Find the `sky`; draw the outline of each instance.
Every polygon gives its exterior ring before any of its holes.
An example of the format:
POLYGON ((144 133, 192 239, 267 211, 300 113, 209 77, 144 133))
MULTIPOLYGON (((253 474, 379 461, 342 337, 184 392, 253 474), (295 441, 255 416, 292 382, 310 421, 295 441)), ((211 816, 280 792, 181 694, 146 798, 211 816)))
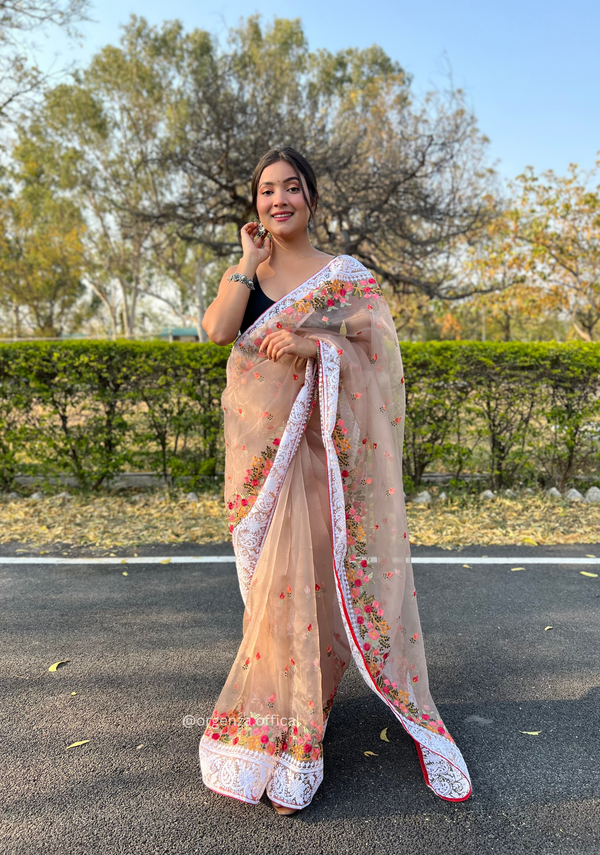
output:
POLYGON ((106 43, 118 44, 120 27, 133 13, 155 24, 177 17, 187 29, 202 28, 224 39, 228 29, 253 13, 261 14, 264 25, 276 17, 301 18, 310 49, 326 48, 333 52, 348 47, 365 48, 377 43, 413 77, 412 91, 417 95, 448 85, 447 70, 451 69, 454 85, 463 89, 468 103, 477 117, 480 130, 490 138, 489 159, 504 179, 513 179, 529 165, 538 173, 550 169, 564 176, 571 162, 588 171, 600 155, 600 3, 596 0, 572 0, 568 4, 554 0, 505 0, 501 3, 486 3, 481 0, 430 0, 426 3, 402 0, 306 0, 274 4, 258 0, 228 0, 224 2, 185 0, 94 0, 90 14, 94 21, 81 26, 82 45, 72 45, 56 30, 46 39, 38 37, 41 61, 48 65, 54 59, 54 68, 73 60, 84 65, 106 43))

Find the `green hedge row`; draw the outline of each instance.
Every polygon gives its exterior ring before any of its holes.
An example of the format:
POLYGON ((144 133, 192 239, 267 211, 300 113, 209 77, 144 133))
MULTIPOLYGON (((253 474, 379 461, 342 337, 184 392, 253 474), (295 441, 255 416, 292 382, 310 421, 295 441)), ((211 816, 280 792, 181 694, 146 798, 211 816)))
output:
POLYGON ((81 341, 60 343, 24 343, 0 345, 0 484, 5 490, 12 485, 16 474, 34 474, 45 478, 63 474, 74 476, 82 489, 98 489, 118 473, 132 469, 160 473, 171 483, 187 475, 195 483, 216 472, 223 457, 220 397, 224 384, 228 350, 214 345, 174 344, 159 342, 105 342, 81 341))
MULTIPOLYGON (((63 474, 74 476, 80 488, 97 490, 122 471, 150 471, 164 475, 168 482, 202 485, 208 477, 223 471, 222 413, 220 405, 229 348, 191 343, 76 341, 78 342, 0 344, 0 489, 11 489, 16 474, 33 474, 43 479, 63 474)), ((598 480, 600 465, 600 344, 590 343, 401 342, 407 400, 404 455, 404 478, 407 491, 418 485, 425 471, 451 471, 456 478, 467 472, 481 472, 493 490, 520 482, 565 488, 577 473, 598 480)))
POLYGON ((600 343, 570 342, 487 343, 469 342, 400 343, 406 382, 407 408, 404 459, 405 489, 418 484, 427 468, 452 472, 456 478, 465 471, 484 473, 489 488, 496 489, 517 484, 546 487, 555 486, 562 492, 578 474, 600 485, 600 343))

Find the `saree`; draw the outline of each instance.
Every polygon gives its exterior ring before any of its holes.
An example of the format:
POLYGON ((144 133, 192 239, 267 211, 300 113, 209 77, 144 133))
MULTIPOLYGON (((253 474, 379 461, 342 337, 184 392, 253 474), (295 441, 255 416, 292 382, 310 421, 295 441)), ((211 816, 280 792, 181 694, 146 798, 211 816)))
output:
POLYGON ((198 746, 203 783, 216 792, 256 805, 265 791, 270 799, 290 808, 308 806, 323 779, 323 741, 335 695, 351 659, 366 682, 413 739, 426 785, 444 800, 463 801, 472 794, 471 782, 464 758, 442 720, 431 696, 411 561, 402 478, 405 396, 402 360, 395 327, 381 288, 361 262, 343 254, 273 305, 235 341, 227 364, 227 384, 222 397, 225 438, 225 495, 240 590, 244 604, 242 644, 198 746), (317 341, 321 358, 307 360, 285 354, 275 362, 257 351, 267 333, 284 328, 317 341))

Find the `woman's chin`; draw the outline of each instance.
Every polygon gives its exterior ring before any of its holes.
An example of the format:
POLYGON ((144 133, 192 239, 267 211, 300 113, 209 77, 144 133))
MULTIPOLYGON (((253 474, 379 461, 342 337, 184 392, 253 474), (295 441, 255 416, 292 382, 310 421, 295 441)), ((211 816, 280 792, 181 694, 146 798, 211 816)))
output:
POLYGON ((272 226, 268 229, 273 237, 284 239, 294 236, 304 231, 307 228, 297 221, 295 217, 291 217, 289 220, 279 223, 274 222, 272 226))

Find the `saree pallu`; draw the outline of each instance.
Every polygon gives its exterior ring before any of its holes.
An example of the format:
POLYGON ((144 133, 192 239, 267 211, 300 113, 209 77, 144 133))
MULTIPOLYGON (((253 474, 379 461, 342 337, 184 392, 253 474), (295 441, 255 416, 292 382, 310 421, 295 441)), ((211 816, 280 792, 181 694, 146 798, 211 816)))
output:
POLYGON ((336 691, 352 656, 367 685, 377 694, 414 740, 426 784, 441 798, 459 802, 471 796, 471 782, 464 758, 447 730, 431 697, 411 562, 402 478, 405 396, 402 362, 396 331, 380 287, 361 263, 349 256, 338 256, 311 278, 273 305, 236 341, 228 361, 226 389, 223 394, 226 451, 225 490, 240 589, 245 606, 242 643, 198 748, 203 782, 215 791, 256 805, 265 790, 271 800, 296 809, 309 804, 323 778, 323 739, 336 691), (284 355, 276 363, 257 351, 268 332, 284 328, 319 341, 320 361, 284 355))

